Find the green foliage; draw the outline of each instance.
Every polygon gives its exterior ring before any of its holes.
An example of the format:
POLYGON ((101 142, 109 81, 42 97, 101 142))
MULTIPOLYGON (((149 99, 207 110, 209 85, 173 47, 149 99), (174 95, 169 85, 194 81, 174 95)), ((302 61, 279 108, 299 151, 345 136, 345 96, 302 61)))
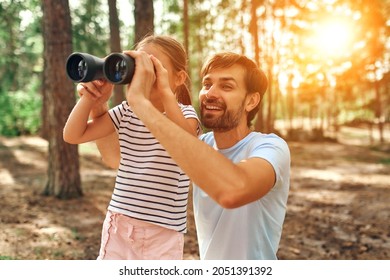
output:
POLYGON ((40 2, 36 0, 31 0, 27 1, 2 1, 0 4, 0 15, 2 19, 0 22, 0 73, 1 77, 0 88, 0 135, 13 136, 36 133, 40 125, 40 117, 41 103, 39 93, 40 75, 42 62, 41 57, 43 50, 40 19, 41 13, 40 2))
MULTIPOLYGON (((286 117, 287 110, 277 109, 287 107, 284 95, 289 82, 298 81, 296 104, 291 109, 295 116, 303 111, 303 116, 316 118, 323 117, 327 108, 334 109, 333 114, 345 121, 358 118, 363 119, 373 119, 377 106, 373 89, 376 81, 382 80, 381 86, 383 115, 387 121, 390 117, 388 106, 390 98, 386 85, 390 79, 388 65, 390 28, 387 20, 390 13, 390 0, 289 1, 279 0, 272 1, 188 0, 189 26, 189 72, 192 82, 193 99, 195 106, 198 100, 197 95, 200 86, 199 69, 207 56, 217 51, 226 50, 238 51, 254 57, 251 26, 257 23, 260 49, 259 60, 265 70, 271 69, 272 99, 267 95, 263 103, 265 107, 272 102, 276 103, 270 117, 286 117), (354 27, 352 37, 355 43, 348 49, 348 53, 324 62, 326 57, 309 48, 311 35, 318 27, 319 19, 336 15, 352 22, 354 27), (329 81, 334 81, 337 86, 332 94, 324 94, 320 88, 331 85, 329 81), (257 20, 251 20, 251 8, 253 4, 256 8, 257 20), (293 79, 286 79, 291 75, 293 79)), ((0 114, 0 134, 15 135, 34 133, 38 130, 41 104, 39 90, 43 68, 42 10, 40 0, 0 0, 0 114)), ((109 52, 109 25, 107 1, 103 0, 70 1, 74 50, 105 57, 109 52)), ((155 29, 158 34, 174 35, 179 41, 184 42, 183 21, 183 1, 173 0, 155 0, 155 29)), ((133 48, 133 26, 121 22, 122 49, 133 48)), ((126 0, 117 1, 118 11, 128 19, 133 18, 133 10, 120 5, 126 0)))
POLYGON ((75 51, 85 52, 102 57, 108 54, 109 50, 109 36, 108 15, 107 11, 102 10, 102 1, 98 0, 85 0, 77 2, 77 7, 71 10, 72 15, 73 47, 75 51))
POLYGON ((6 256, 0 255, 0 260, 13 260, 13 258, 9 256, 6 256))
POLYGON ((41 121, 41 99, 38 88, 39 86, 39 82, 36 78, 35 82, 30 84, 31 87, 26 90, 10 91, 0 93, 0 115, 2 116, 0 119, 0 134, 7 136, 15 136, 33 134, 37 133, 40 127, 41 121))
POLYGON ((381 163, 386 165, 390 165, 390 158, 386 158, 384 159, 383 159, 380 161, 381 163))

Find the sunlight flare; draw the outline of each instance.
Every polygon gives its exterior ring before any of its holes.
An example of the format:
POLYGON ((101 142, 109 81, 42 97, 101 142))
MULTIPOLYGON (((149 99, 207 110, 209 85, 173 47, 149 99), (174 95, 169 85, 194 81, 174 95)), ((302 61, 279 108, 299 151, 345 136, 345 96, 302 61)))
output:
POLYGON ((320 54, 324 55, 337 57, 349 55, 350 51, 353 29, 351 23, 345 20, 339 19, 333 19, 325 21, 319 23, 316 29, 316 32, 313 39, 314 39, 313 43, 320 54))

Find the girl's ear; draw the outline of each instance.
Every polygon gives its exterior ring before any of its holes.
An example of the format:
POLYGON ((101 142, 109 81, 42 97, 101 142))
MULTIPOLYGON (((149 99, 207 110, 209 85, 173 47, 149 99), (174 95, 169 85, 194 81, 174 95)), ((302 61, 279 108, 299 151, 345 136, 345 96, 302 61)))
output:
POLYGON ((176 87, 180 86, 184 84, 187 78, 187 73, 183 70, 179 71, 176 75, 175 84, 176 87))
POLYGON ((259 101, 260 103, 261 98, 260 94, 258 92, 254 92, 247 95, 246 99, 246 107, 245 107, 247 112, 249 112, 253 110, 257 105, 258 107, 259 101))

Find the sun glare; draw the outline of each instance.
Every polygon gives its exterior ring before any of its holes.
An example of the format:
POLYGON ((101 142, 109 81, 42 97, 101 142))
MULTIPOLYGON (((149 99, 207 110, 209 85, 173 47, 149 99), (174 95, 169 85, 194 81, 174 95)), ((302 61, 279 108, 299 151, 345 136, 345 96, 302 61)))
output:
POLYGON ((349 54, 350 52, 349 48, 351 47, 352 27, 348 22, 341 20, 330 20, 319 23, 316 29, 314 39, 314 44, 316 49, 323 55, 335 57, 345 56, 349 54))

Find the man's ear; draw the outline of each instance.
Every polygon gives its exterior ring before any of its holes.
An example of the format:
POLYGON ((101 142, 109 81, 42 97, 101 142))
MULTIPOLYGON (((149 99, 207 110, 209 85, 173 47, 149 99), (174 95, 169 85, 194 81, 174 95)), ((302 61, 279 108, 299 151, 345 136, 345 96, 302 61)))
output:
POLYGON ((248 94, 246 98, 246 105, 245 107, 247 112, 249 112, 253 110, 257 105, 258 107, 259 102, 261 101, 261 97, 259 93, 258 92, 254 92, 249 94, 248 94))

